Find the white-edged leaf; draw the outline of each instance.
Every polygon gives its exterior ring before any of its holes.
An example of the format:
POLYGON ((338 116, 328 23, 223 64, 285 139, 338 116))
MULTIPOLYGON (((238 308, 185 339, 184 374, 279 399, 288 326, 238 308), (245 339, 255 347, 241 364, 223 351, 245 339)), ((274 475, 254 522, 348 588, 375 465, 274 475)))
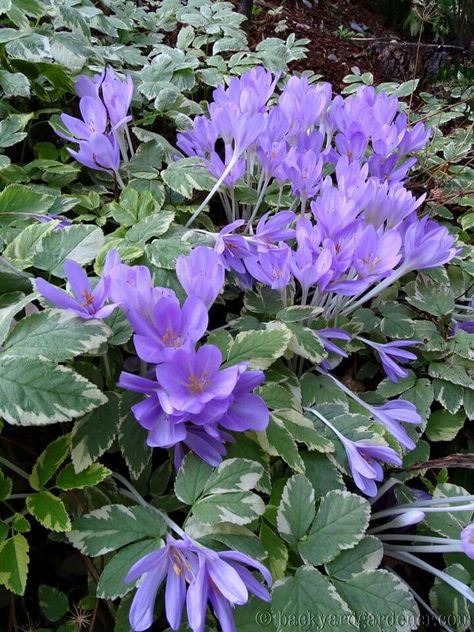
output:
POLYGON ((263 467, 260 463, 247 459, 234 458, 224 460, 211 475, 207 481, 204 488, 204 494, 211 494, 231 492, 246 491, 254 489, 263 475, 264 471, 263 467))
POLYGON ((332 561, 340 551, 352 548, 362 539, 368 526, 370 514, 370 504, 360 496, 345 491, 333 490, 322 498, 319 509, 306 541, 300 543, 298 549, 301 556, 306 562, 316 565, 332 561))
POLYGON ((83 553, 92 557, 106 554, 130 543, 141 540, 147 537, 159 538, 166 532, 166 526, 159 514, 151 508, 140 506, 128 507, 116 504, 104 506, 81 517, 73 523, 72 529, 67 535, 70 542, 83 553))
POLYGON ((309 528, 315 516, 315 497, 314 490, 309 480, 304 475, 293 475, 287 482, 283 491, 277 515, 277 524, 280 535, 291 544, 296 544, 305 534, 309 528))
POLYGON ((4 354, 0 359, 0 414, 8 422, 15 425, 44 425, 66 421, 80 416, 90 411, 106 401, 106 397, 89 381, 69 368, 34 358, 15 358, 4 354))
POLYGON ((102 321, 94 319, 86 320, 80 318, 73 313, 58 309, 52 309, 34 313, 21 320, 7 338, 3 346, 6 353, 16 357, 44 358, 54 362, 61 362, 86 353, 95 354, 106 341, 111 332, 110 328, 102 321))

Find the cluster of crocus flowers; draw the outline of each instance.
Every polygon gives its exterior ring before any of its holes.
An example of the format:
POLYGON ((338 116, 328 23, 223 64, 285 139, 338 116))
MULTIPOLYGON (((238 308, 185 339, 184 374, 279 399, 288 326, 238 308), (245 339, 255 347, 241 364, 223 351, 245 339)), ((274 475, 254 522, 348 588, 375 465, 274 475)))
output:
POLYGON ((124 79, 119 79, 112 69, 109 68, 101 73, 90 77, 83 75, 75 83, 76 94, 80 97, 79 106, 81 119, 62 113, 61 120, 68 133, 56 129, 58 135, 71 142, 78 144, 79 150, 68 149, 69 153, 79 162, 91 169, 106 172, 113 176, 116 182, 124 186, 119 173, 121 154, 124 160, 128 159, 126 137, 129 142, 129 150, 133 152, 127 126, 132 117, 128 114, 133 94, 133 84, 130 74, 124 79))
MULTIPOLYGON (((211 465, 218 465, 226 452, 225 443, 232 440, 231 432, 260 431, 265 429, 269 421, 269 412, 262 398, 252 392, 264 382, 264 374, 261 370, 249 371, 247 363, 242 362, 232 366, 223 366, 222 352, 213 344, 197 345, 208 328, 208 310, 224 286, 225 271, 218 254, 208 247, 197 247, 190 255, 179 257, 176 268, 178 279, 188 295, 182 306, 174 293, 168 290, 165 296, 153 297, 151 285, 146 293, 143 281, 136 291, 147 297, 137 304, 133 288, 130 284, 113 296, 127 314, 135 333, 134 340, 136 351, 142 361, 152 364, 146 378, 122 371, 119 384, 123 388, 144 394, 146 398, 132 407, 136 419, 148 432, 148 444, 153 447, 174 448, 175 465, 180 466, 184 448, 190 449, 211 465), (136 301, 131 307, 130 300, 136 301)), ((123 280, 134 269, 119 263, 111 272, 113 287, 115 278, 123 280)))
MULTIPOLYGON (((474 495, 446 496, 433 496, 417 490, 413 490, 417 497, 415 501, 407 504, 398 504, 383 510, 373 512, 371 518, 371 527, 367 533, 375 535, 381 540, 386 556, 417 568, 430 574, 449 585, 470 603, 474 605, 474 592, 471 587, 451 575, 422 559, 419 555, 458 553, 465 554, 469 559, 474 559, 474 523, 470 523, 460 530, 458 538, 448 538, 437 535, 426 535, 426 528, 421 535, 408 532, 410 526, 423 523, 427 514, 455 514, 461 512, 463 516, 472 516, 474 509, 474 495)), ((372 501, 373 505, 395 485, 401 481, 389 478, 372 501)))
POLYGON ((162 548, 143 557, 131 567, 124 581, 131 582, 141 578, 130 610, 129 619, 133 632, 141 632, 149 629, 153 622, 154 606, 158 590, 166 577, 165 602, 165 615, 172 630, 180 630, 185 603, 189 628, 194 632, 202 632, 205 626, 207 606, 209 604, 223 632, 235 632, 233 613, 234 606, 247 603, 250 592, 266 602, 270 600, 269 591, 256 578, 250 570, 256 570, 262 575, 268 586, 272 583, 271 575, 266 567, 243 553, 233 550, 217 552, 201 545, 183 534, 183 539, 176 539, 169 534, 166 543, 162 548))
POLYGON ((400 113, 398 99, 364 86, 348 98, 333 95, 329 84, 310 85, 306 77, 291 77, 280 94, 276 94, 276 78, 259 67, 231 81, 227 89, 217 88, 209 107, 209 115, 196 117, 192 129, 178 135, 178 145, 185 154, 199 157, 218 181, 191 219, 189 225, 218 190, 230 225, 217 237, 219 248, 240 230, 250 236, 254 234, 254 221, 270 204, 275 212, 273 219, 298 209, 299 218, 294 215, 290 231, 269 242, 268 247, 249 254, 241 240, 238 252, 226 261, 237 273, 239 285, 246 287, 254 280, 276 289, 287 289, 299 303, 325 307, 326 315, 348 314, 410 271, 442 266, 456 255, 455 241, 446 228, 427 217, 420 219, 416 215, 426 196, 416 198, 403 184, 416 159, 413 155, 429 141, 430 133, 421 122, 410 128, 405 113, 400 113), (257 202, 238 206, 235 187, 240 184, 254 190, 257 202), (279 212, 283 192, 291 193, 293 201, 289 210, 279 212), (275 189, 280 191, 279 201, 266 201, 265 196, 270 187, 274 198, 275 189), (218 141, 224 143, 225 156, 216 160, 218 141))

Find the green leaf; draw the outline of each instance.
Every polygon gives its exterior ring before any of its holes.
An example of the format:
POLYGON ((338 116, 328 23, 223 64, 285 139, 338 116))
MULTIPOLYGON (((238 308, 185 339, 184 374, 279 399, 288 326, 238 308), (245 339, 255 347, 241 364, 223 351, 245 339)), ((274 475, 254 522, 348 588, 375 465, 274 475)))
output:
POLYGON ((119 410, 119 419, 118 440, 121 451, 130 472, 133 478, 137 479, 143 471, 151 459, 152 450, 148 446, 146 442, 148 434, 146 430, 139 425, 134 416, 131 410, 131 406, 142 400, 141 396, 131 392, 127 392, 122 395, 119 410))
POLYGON ((0 543, 0 584, 4 586, 12 592, 18 595, 23 595, 25 590, 29 561, 29 546, 25 537, 20 534, 16 535, 0 543))
POLYGON ((13 482, 11 478, 5 477, 4 473, 0 470, 0 501, 8 499, 12 491, 13 482))
POLYGON ((5 341, 3 346, 6 353, 16 357, 44 358, 54 362, 61 362, 86 353, 96 354, 112 332, 103 321, 93 319, 85 320, 65 310, 54 309, 35 313, 20 321, 5 341))
POLYGON ((277 318, 282 321, 286 323, 293 323, 308 319, 309 318, 313 318, 321 312, 321 308, 308 306, 295 305, 281 310, 277 313, 277 318))
POLYGON ((11 184, 0 192, 0 219, 3 212, 14 213, 22 213, 45 214, 51 209, 55 202, 55 197, 36 190, 31 187, 21 184, 11 184))
POLYGON ((66 594, 53 587, 45 585, 40 585, 38 592, 39 594, 39 603, 41 610, 46 618, 50 621, 55 622, 60 620, 66 613, 69 609, 69 603, 66 594))
POLYGON ((34 255, 32 264, 36 267, 45 270, 55 276, 65 278, 64 267, 65 259, 70 259, 82 265, 92 261, 104 245, 104 235, 99 227, 92 225, 81 224, 67 227, 59 231, 54 231, 46 235, 41 243, 41 250, 34 255))
POLYGON ((76 472, 72 463, 66 466, 58 475, 56 479, 56 487, 63 490, 78 489, 82 489, 86 487, 92 487, 97 485, 111 475, 111 471, 104 466, 98 463, 94 463, 84 470, 80 472, 76 472))
MULTIPOLYGON (((435 582, 429 593, 430 602, 433 607, 445 620, 450 622, 450 627, 458 632, 463 632, 472 628, 471 621, 472 621, 471 604, 460 593, 440 579, 435 577, 435 582)), ((452 564, 446 568, 444 572, 458 580, 469 586, 472 580, 470 573, 460 564, 452 564)))
POLYGON ((305 467, 306 475, 311 483, 314 490, 316 499, 319 499, 330 491, 335 489, 344 490, 345 488, 344 482, 341 474, 334 463, 328 459, 326 455, 316 452, 311 453, 302 454, 305 467))
POLYGON ((176 238, 157 239, 146 246, 145 251, 152 264, 159 268, 163 268, 169 270, 175 270, 177 260, 180 255, 188 255, 191 251, 191 246, 186 242, 181 241, 176 238))
POLYGON ((462 410, 454 414, 451 413, 446 410, 441 409, 441 410, 436 411, 430 416, 427 427, 425 431, 428 438, 432 441, 450 441, 455 438, 458 433, 463 426, 466 420, 466 415, 462 410))
POLYGON ((425 274, 420 273, 413 285, 412 292, 407 291, 407 299, 409 303, 421 310, 437 317, 442 318, 451 313, 455 307, 455 299, 453 290, 448 286, 438 283, 425 274))
POLYGON ((358 573, 377 569, 382 560, 383 554, 383 546, 379 539, 370 535, 364 537, 354 548, 340 552, 334 560, 325 565, 327 573, 331 576, 344 581, 349 580, 358 573))
POLYGON ((313 424, 307 417, 295 410, 289 409, 280 409, 271 413, 272 419, 278 423, 284 426, 295 440, 305 444, 309 450, 314 450, 326 453, 334 450, 334 445, 332 441, 318 433, 313 424))
MULTIPOLYGON (((309 566, 300 566, 293 577, 286 577, 275 584, 272 591, 271 609, 277 623, 277 632, 291 632, 295 630, 299 632, 315 630, 330 630, 346 632, 353 632, 358 626, 353 623, 354 617, 346 602, 341 598, 328 580, 317 570, 309 566)), ((264 624, 266 618, 261 620, 264 624)), ((266 612, 263 608, 260 612, 266 612)))
POLYGON ((385 569, 360 572, 347 581, 333 580, 338 591, 357 616, 362 617, 362 621, 370 621, 370 629, 379 632, 408 632, 417 626, 418 609, 413 597, 406 584, 385 569))
POLYGON ((48 491, 42 491, 28 496, 26 500, 26 506, 30 514, 34 516, 45 528, 57 532, 69 531, 71 528, 71 523, 65 507, 62 501, 48 491))
POLYGON ((385 303, 380 306, 380 310, 383 316, 380 326, 382 333, 388 337, 400 339, 411 338, 414 336, 415 328, 415 323, 413 319, 414 313, 410 309, 402 305, 390 302, 391 303, 385 303))
POLYGON ((71 436, 72 445, 71 454, 72 461, 76 472, 81 472, 91 465, 97 459, 111 446, 117 432, 119 419, 118 398, 117 393, 107 392, 108 401, 75 423, 71 436))
POLYGON ((0 85, 6 97, 30 97, 30 83, 27 77, 22 72, 11 73, 3 69, 0 73, 0 85))
POLYGON ((46 223, 31 224, 19 233, 5 248, 4 255, 11 263, 20 269, 23 269, 31 266, 35 253, 41 249, 42 242, 45 236, 56 228, 59 222, 55 221, 51 221, 46 223))
POLYGON ((36 293, 31 293, 13 304, 0 310, 0 344, 4 341, 7 336, 12 323, 14 316, 22 310, 38 296, 36 293))
POLYGON ((68 434, 59 437, 50 443, 47 447, 41 454, 34 465, 30 478, 30 484, 32 488, 38 491, 43 490, 45 486, 69 455, 71 440, 70 435, 68 434))
POLYGON ((474 389, 474 379, 470 373, 462 366, 458 365, 453 365, 450 358, 448 361, 442 362, 431 362, 428 368, 428 372, 431 377, 446 380, 446 381, 459 386, 463 386, 467 388, 474 389))
POLYGON ((127 232, 125 236, 126 242, 136 245, 143 245, 145 242, 154 237, 158 237, 167 232, 171 225, 174 218, 174 213, 161 211, 149 217, 144 218, 132 226, 127 232))
POLYGON ((160 210, 165 197, 164 194, 164 187, 161 187, 163 193, 162 197, 159 201, 148 191, 140 192, 131 186, 127 186, 122 192, 118 203, 114 202, 110 206, 114 220, 120 225, 130 227, 156 212, 160 210))
POLYGON ((35 63, 46 61, 52 57, 49 39, 45 36, 33 32, 18 39, 11 41, 6 45, 5 49, 8 55, 12 58, 35 63))
POLYGON ((70 542, 83 553, 92 557, 106 554, 127 544, 147 538, 160 538, 166 531, 166 525, 158 513, 151 508, 140 506, 126 507, 118 504, 104 506, 81 517, 73 523, 72 530, 66 535, 70 542))
POLYGON ((272 574, 273 582, 284 577, 289 557, 288 550, 284 542, 273 530, 269 525, 263 522, 260 531, 260 539, 268 554, 265 562, 272 574))
POLYGON ((105 396, 89 381, 68 368, 33 358, 15 358, 5 355, 0 357, 0 413, 7 422, 16 425, 43 425, 65 421, 78 417, 90 411, 106 401, 105 396))
POLYGON ((205 497, 199 500, 193 507, 193 514, 202 524, 213 524, 225 522, 229 522, 235 525, 244 525, 251 522, 263 514, 265 510, 265 506, 262 499, 255 494, 247 492, 229 492, 231 493, 214 494, 205 497))
POLYGON ((160 549, 163 545, 163 541, 158 539, 147 539, 142 541, 130 544, 122 549, 112 557, 105 567, 98 582, 96 594, 98 598, 114 600, 127 594, 137 585, 138 581, 132 582, 125 584, 124 579, 133 564, 146 555, 160 549))
POLYGON ((204 494, 211 494, 244 491, 248 491, 256 487, 264 472, 263 466, 259 463, 248 459, 238 458, 231 458, 223 461, 210 476, 206 482, 203 490, 204 494))
POLYGON ((174 191, 188 199, 192 197, 194 190, 203 191, 210 191, 215 183, 215 179, 204 166, 201 160, 195 157, 186 158, 170 163, 166 169, 160 174, 164 182, 174 191))
POLYGON ((322 498, 317 515, 312 525, 307 539, 299 545, 298 550, 301 556, 306 562, 318 565, 332 561, 340 551, 352 548, 362 539, 368 526, 370 514, 370 505, 365 499, 357 495, 344 491, 334 490, 322 498))
POLYGON ((226 366, 231 366, 243 361, 249 361, 251 368, 267 369, 273 362, 284 354, 292 337, 292 333, 284 323, 269 323, 266 330, 251 331, 247 331, 239 333, 234 340, 229 350, 226 366))
POLYGON ((204 489, 206 483, 213 469, 209 465, 192 453, 188 453, 185 457, 177 473, 174 487, 177 498, 188 505, 193 505, 196 500, 200 497, 204 489))
POLYGON ((309 480, 304 475, 293 475, 288 481, 284 487, 278 511, 277 518, 278 531, 283 538, 291 544, 297 544, 308 530, 315 516, 315 497, 314 490, 309 480))
POLYGON ((267 605, 254 596, 252 596, 246 604, 235 609, 234 619, 237 632, 255 632, 256 628, 262 626, 266 632, 275 632, 276 628, 272 615, 267 605))
POLYGON ((297 445, 291 434, 281 422, 271 416, 269 424, 265 432, 258 433, 258 439, 263 449, 272 456, 279 456, 295 471, 302 474, 305 474, 305 467, 297 445))
MULTIPOLYGON (((454 511, 432 512, 426 513, 424 522, 429 529, 446 538, 456 539, 460 539, 460 533, 472 520, 473 514, 473 510, 464 510, 462 511, 454 511)), ((454 496, 459 496, 468 495, 467 490, 460 486, 448 483, 438 484, 433 493, 433 498, 448 498, 454 496)))
POLYGON ((307 327, 304 327, 296 323, 287 323, 287 325, 294 335, 290 343, 289 348, 295 353, 315 364, 320 364, 327 355, 327 354, 321 341, 315 332, 311 329, 307 327))

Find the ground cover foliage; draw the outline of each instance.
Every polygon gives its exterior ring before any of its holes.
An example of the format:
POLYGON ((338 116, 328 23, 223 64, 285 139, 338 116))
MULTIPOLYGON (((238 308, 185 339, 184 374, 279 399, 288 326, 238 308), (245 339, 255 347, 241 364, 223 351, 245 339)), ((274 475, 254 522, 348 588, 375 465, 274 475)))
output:
POLYGON ((0 187, 0 601, 2 629, 50 632, 156 630, 353 630, 470 629, 473 612, 472 438, 470 428, 474 414, 473 286, 472 231, 474 225, 473 90, 462 73, 428 91, 418 89, 417 80, 373 85, 373 75, 354 69, 340 92, 312 70, 292 72, 292 62, 305 63, 305 40, 268 38, 249 50, 242 16, 227 2, 165 2, 0 0, 0 187))

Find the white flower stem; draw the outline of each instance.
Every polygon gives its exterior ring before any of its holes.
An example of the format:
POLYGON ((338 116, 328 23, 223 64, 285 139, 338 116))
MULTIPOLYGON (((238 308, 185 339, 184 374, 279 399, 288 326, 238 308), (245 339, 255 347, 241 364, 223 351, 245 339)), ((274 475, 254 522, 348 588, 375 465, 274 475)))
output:
POLYGON ((432 566, 424 561, 409 553, 400 551, 401 552, 389 550, 391 551, 386 551, 387 556, 412 565, 421 569, 437 577, 449 585, 466 598, 469 602, 474 604, 474 592, 462 582, 442 571, 432 566))
POLYGON ((147 502, 131 484, 130 482, 118 473, 113 473, 113 477, 123 485, 127 489, 125 490, 119 489, 119 492, 124 496, 134 500, 143 506, 151 509, 160 515, 160 516, 169 527, 179 535, 182 537, 188 537, 182 529, 174 521, 169 518, 167 514, 147 502))
POLYGON ((459 552, 463 552, 462 544, 452 545, 412 545, 393 545, 385 544, 384 546, 385 550, 390 551, 394 550, 398 551, 414 553, 440 553, 459 552))
POLYGON ((395 506, 395 507, 377 512, 372 515, 372 519, 376 519, 407 512, 405 511, 420 510, 426 513, 436 513, 466 511, 474 511, 474 503, 473 503, 460 506, 435 507, 415 505, 395 506))
POLYGON ((217 191, 239 159, 239 154, 236 150, 228 165, 224 170, 220 177, 215 184, 204 200, 199 206, 192 216, 188 221, 185 226, 188 227, 192 224, 217 191))
POLYGON ((413 535, 401 534, 382 534, 377 537, 382 540, 408 541, 415 542, 425 542, 434 544, 438 543, 451 544, 459 544, 461 541, 457 539, 452 539, 440 537, 430 536, 413 535))

